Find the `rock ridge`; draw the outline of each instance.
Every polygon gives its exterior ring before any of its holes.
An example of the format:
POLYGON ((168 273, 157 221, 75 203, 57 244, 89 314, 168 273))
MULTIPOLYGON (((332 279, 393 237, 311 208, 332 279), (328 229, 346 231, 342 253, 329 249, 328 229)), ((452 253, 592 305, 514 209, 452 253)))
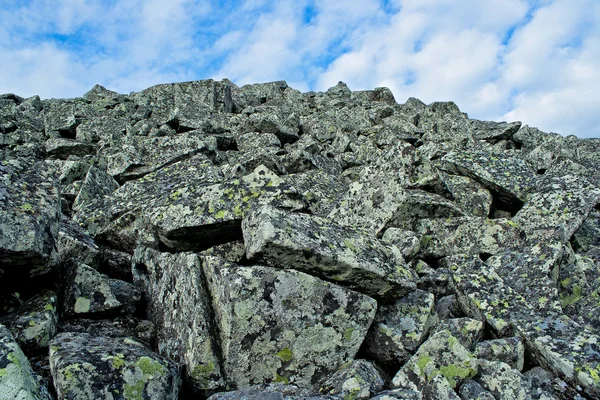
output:
POLYGON ((600 399, 600 139, 567 138, 516 123, 472 120, 451 101, 426 104, 412 97, 400 105, 388 88, 353 92, 342 82, 324 92, 300 93, 283 81, 239 86, 226 79, 155 85, 138 93, 120 94, 97 85, 81 97, 70 99, 23 98, 13 94, 0 95, 0 399, 416 399, 600 399))

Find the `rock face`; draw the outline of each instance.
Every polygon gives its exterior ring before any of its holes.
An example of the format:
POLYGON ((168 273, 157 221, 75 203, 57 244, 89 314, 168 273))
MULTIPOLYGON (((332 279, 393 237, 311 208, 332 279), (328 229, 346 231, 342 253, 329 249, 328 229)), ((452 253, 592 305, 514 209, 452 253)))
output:
POLYGON ((157 85, 125 96, 97 85, 80 98, 55 101, 0 94, 0 399, 404 399, 600 399, 600 140, 548 134, 518 123, 471 120, 452 102, 425 104, 412 97, 400 105, 386 88, 354 93, 342 82, 323 93, 300 93, 282 81, 238 87, 228 80, 157 85))

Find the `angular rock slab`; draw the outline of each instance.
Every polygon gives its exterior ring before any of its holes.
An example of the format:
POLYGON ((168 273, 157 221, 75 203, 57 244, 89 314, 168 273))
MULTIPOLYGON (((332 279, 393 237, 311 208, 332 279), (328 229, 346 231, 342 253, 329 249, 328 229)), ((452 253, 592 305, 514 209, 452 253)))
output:
POLYGON ((159 352, 186 366, 187 379, 197 391, 214 390, 225 387, 216 344, 216 333, 210 320, 211 306, 199 257, 191 253, 170 254, 139 247, 135 252, 133 259, 134 282, 143 288, 147 302, 147 310, 149 317, 157 326, 159 352))
POLYGON ((189 250, 198 246, 206 248, 222 243, 239 239, 241 221, 251 208, 266 204, 273 204, 295 210, 302 209, 304 205, 296 189, 263 166, 259 166, 251 173, 238 179, 207 186, 186 186, 166 197, 152 209, 146 212, 149 220, 158 231, 161 240, 167 247, 182 250, 189 250))
POLYGON ((204 257, 203 266, 208 282, 219 332, 225 373, 230 385, 240 388, 271 382, 291 383, 304 387, 316 385, 326 376, 354 358, 374 317, 377 306, 375 300, 357 292, 343 288, 298 271, 277 269, 259 266, 241 267, 214 257, 204 257))
POLYGON ((31 368, 29 362, 10 332, 5 326, 0 324, 0 400, 52 400, 45 387, 41 386, 37 379, 35 374, 31 368))
POLYGON ((338 396, 347 399, 368 399, 373 395, 382 391, 384 386, 384 382, 374 365, 365 360, 357 359, 344 366, 329 378, 323 385, 320 392, 338 396))
POLYGON ((442 158, 443 168, 449 172, 469 177, 480 183, 498 196, 499 201, 504 204, 510 206, 516 203, 524 203, 527 195, 535 185, 537 176, 535 171, 517 153, 508 151, 497 153, 482 150, 480 151, 463 151, 450 153, 442 158))
POLYGON ((429 338, 398 372, 392 381, 392 387, 421 390, 438 376, 445 378, 452 389, 459 387, 462 382, 475 376, 478 372, 477 361, 473 356, 449 331, 445 330, 436 333, 429 338))
POLYGON ((438 321, 435 309, 434 295, 420 290, 416 290, 392 304, 380 306, 377 312, 375 319, 364 344, 365 351, 378 362, 388 365, 398 366, 409 357, 426 338, 431 327, 438 321))
POLYGON ((111 286, 108 278, 87 265, 71 261, 64 266, 65 274, 64 291, 62 305, 62 315, 66 317, 85 316, 91 314, 98 314, 115 312, 121 309, 123 305, 117 298, 111 286))
POLYGON ((246 246, 246 255, 248 259, 255 259, 280 268, 301 270, 344 285, 371 296, 399 298, 414 290, 416 277, 415 272, 407 266, 401 256, 395 256, 390 249, 381 242, 353 228, 341 226, 329 220, 304 214, 291 214, 270 206, 265 206, 250 212, 242 222, 242 229, 246 246))
POLYGON ((110 338, 82 333, 61 333, 51 341, 49 361, 55 388, 59 399, 81 400, 107 398, 140 399, 177 399, 181 382, 179 369, 175 363, 154 353, 141 343, 128 338, 110 338))
POLYGON ((462 309, 467 315, 486 322, 491 329, 501 337, 515 333, 522 337, 532 358, 541 365, 575 386, 579 385, 592 398, 600 399, 600 337, 581 326, 566 316, 560 314, 550 302, 540 304, 538 299, 534 299, 533 304, 509 287, 495 271, 477 260, 457 262, 453 270, 454 286, 462 309))
POLYGON ((583 223, 593 209, 600 201, 600 189, 582 177, 567 175, 568 176, 546 178, 538 185, 537 189, 527 201, 523 207, 512 219, 528 234, 528 238, 542 238, 546 231, 562 229, 562 241, 567 242, 583 223))
POLYGON ((35 275, 49 271, 47 264, 53 250, 58 234, 61 215, 61 207, 58 183, 55 178, 56 170, 47 162, 38 162, 31 166, 31 160, 23 159, 14 159, 0 163, 0 264, 11 270, 18 270, 24 275, 35 275))
POLYGON ((10 329, 20 346, 24 348, 36 351, 43 350, 48 346, 49 341, 56 335, 58 319, 57 310, 57 295, 53 292, 48 290, 42 292, 26 302, 19 310, 17 316, 10 321, 10 329))
POLYGON ((510 220, 504 219, 470 218, 455 218, 450 220, 434 219, 422 219, 417 226, 417 232, 422 235, 421 242, 421 253, 433 257, 442 257, 457 254, 484 254, 493 255, 510 248, 514 248, 519 246, 524 235, 518 224, 510 220))
POLYGON ((498 361, 479 360, 479 372, 475 380, 485 389, 492 393, 494 397, 499 400, 526 400, 530 399, 531 385, 521 373, 516 370, 511 368, 508 364, 498 361))

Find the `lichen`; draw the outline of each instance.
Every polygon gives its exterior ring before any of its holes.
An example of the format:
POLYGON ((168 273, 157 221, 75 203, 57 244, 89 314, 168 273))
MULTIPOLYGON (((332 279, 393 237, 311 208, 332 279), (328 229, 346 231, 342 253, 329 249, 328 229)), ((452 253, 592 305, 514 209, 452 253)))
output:
POLYGON ((287 348, 284 348, 280 350, 276 355, 280 358, 285 362, 287 362, 291 361, 293 357, 293 353, 291 349, 287 348))

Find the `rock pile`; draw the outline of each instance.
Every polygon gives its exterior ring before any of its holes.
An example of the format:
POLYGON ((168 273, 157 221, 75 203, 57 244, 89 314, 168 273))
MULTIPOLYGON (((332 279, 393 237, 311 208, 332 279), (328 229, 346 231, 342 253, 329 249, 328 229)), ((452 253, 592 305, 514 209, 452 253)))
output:
POLYGON ((301 93, 280 82, 238 87, 230 82, 209 80, 156 86, 127 96, 96 86, 81 98, 61 100, 0 95, 0 399, 391 399, 600 399, 600 141, 545 133, 520 124, 471 120, 451 102, 426 105, 413 98, 399 105, 387 88, 352 93, 343 82, 323 93, 301 93))

